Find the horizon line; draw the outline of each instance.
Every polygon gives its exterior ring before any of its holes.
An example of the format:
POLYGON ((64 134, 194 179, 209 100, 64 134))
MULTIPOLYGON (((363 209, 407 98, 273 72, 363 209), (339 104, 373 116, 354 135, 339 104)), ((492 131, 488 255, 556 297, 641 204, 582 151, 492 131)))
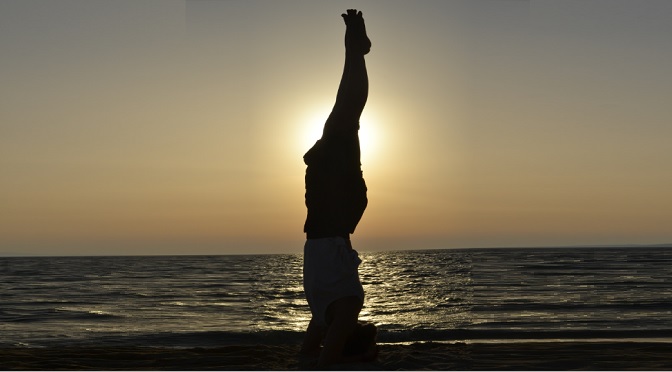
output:
MULTIPOLYGON (((672 248, 672 243, 661 243, 657 244, 590 244, 584 245, 580 244, 576 245, 520 246, 487 246, 469 247, 447 248, 417 248, 386 250, 378 250, 374 249, 368 250, 362 249, 357 251, 364 253, 401 252, 410 251, 456 250, 480 250, 503 249, 556 249, 603 248, 672 248)), ((13 257, 18 258, 23 257, 27 258, 36 257, 41 257, 45 258, 54 257, 167 257, 182 256, 186 257, 191 256, 247 256, 301 254, 284 252, 274 253, 224 253, 210 254, 188 253, 182 254, 178 253, 166 254, 36 254, 10 253, 0 252, 0 258, 9 258, 13 257)))

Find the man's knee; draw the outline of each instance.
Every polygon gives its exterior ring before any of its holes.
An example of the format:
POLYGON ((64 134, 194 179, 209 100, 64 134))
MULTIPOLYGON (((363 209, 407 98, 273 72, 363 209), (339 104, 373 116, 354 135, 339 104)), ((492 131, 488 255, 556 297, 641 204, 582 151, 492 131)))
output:
POLYGON ((328 135, 349 137, 347 136, 357 135, 359 128, 359 117, 361 116, 361 112, 352 112, 345 110, 332 111, 325 123, 323 134, 328 135))

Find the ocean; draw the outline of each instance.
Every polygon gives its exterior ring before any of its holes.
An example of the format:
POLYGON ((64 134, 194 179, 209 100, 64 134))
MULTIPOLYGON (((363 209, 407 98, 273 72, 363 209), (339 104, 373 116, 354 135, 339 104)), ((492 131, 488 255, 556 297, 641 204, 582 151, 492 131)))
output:
MULTIPOLYGON (((598 248, 511 248, 377 252, 361 252, 360 276, 366 293, 361 319, 375 323, 379 329, 379 341, 385 343, 406 343, 422 341, 451 342, 584 341, 672 341, 672 249, 641 247, 598 248)), ((0 347, 103 346, 211 347, 231 344, 267 344, 300 343, 310 315, 302 290, 302 255, 272 255, 69 257, 0 257, 0 347)))

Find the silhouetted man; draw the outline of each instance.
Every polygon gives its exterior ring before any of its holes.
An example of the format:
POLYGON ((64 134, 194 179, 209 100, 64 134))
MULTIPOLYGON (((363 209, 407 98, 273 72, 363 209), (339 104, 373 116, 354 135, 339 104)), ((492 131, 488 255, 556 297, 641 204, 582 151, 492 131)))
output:
POLYGON ((366 34, 362 13, 350 8, 343 16, 346 25, 345 44, 345 64, 334 107, 325 124, 322 137, 303 157, 307 167, 305 178, 307 217, 304 227, 307 239, 304 249, 304 287, 312 315, 301 352, 307 354, 319 355, 318 366, 343 361, 344 345, 358 326, 357 319, 363 305, 364 295, 357 268, 361 262, 356 251, 352 247, 350 238, 362 216, 367 205, 366 186, 361 171, 359 139, 358 134, 360 117, 368 97, 368 78, 364 56, 369 52, 371 44, 366 34), (320 344, 324 336, 324 347, 320 353, 320 344))

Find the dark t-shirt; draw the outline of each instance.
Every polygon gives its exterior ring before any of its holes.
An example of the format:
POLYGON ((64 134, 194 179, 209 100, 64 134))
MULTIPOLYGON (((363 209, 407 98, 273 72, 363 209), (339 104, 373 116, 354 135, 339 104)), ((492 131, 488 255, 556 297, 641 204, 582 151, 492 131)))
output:
POLYGON ((307 166, 305 181, 306 190, 305 199, 308 212, 304 228, 309 238, 316 238, 336 236, 346 236, 354 231, 363 214, 368 202, 366 193, 367 189, 361 170, 359 141, 356 130, 346 134, 323 136, 304 156, 304 161, 307 166))

